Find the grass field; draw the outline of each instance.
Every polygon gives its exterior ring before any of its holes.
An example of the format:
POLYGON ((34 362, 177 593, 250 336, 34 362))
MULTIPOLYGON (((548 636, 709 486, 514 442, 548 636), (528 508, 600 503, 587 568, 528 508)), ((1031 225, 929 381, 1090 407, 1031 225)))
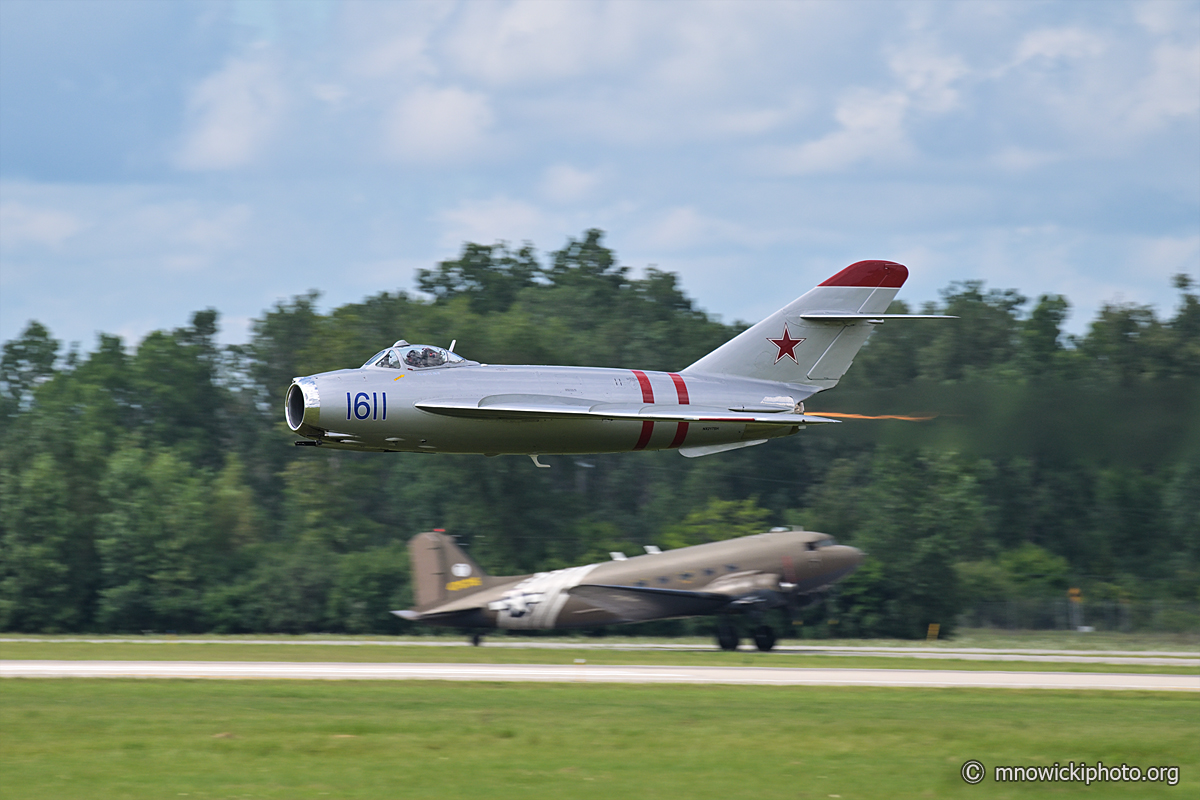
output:
POLYGON ((484 646, 477 648, 457 646, 411 646, 363 643, 356 646, 290 643, 256 644, 217 639, 206 640, 206 644, 166 640, 154 643, 103 641, 24 642, 0 639, 0 659, 96 660, 153 660, 435 663, 502 663, 573 664, 577 658, 599 665, 766 666, 781 667, 933 669, 1184 674, 1200 675, 1200 667, 1165 665, 1137 665, 1057 662, 989 661, 806 654, 784 652, 762 653, 746 650, 730 653, 711 650, 652 651, 639 650, 523 649, 484 646))
POLYGON ((397 682, 34 680, 12 679, 0 683, 0 796, 7 798, 489 798, 724 798, 1035 797, 1074 794, 1096 797, 1195 797, 1200 788, 1200 695, 1182 694, 980 690, 918 690, 797 687, 659 686, 397 682), (968 758, 989 766, 1078 762, 1180 767, 1180 784, 997 784, 965 785, 958 770, 968 758))
MULTIPOLYGON (((1194 652, 1200 651, 1200 630, 1183 633, 1146 633, 1098 632, 1082 633, 1071 631, 1016 631, 961 628, 952 639, 942 640, 938 644, 951 647, 1118 650, 1178 650, 1194 652)), ((902 641, 897 640, 896 644, 924 646, 923 642, 902 641)), ((861 640, 842 640, 846 645, 861 640)), ((880 640, 870 640, 870 644, 880 644, 880 640)))

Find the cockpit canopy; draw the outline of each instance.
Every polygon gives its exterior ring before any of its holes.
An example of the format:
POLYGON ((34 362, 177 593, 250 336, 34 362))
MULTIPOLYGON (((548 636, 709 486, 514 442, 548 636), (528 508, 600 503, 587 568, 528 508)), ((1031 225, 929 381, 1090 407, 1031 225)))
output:
POLYGON ((375 354, 363 364, 363 368, 372 366, 395 369, 418 369, 466 363, 466 359, 445 348, 428 345, 413 345, 404 340, 399 340, 391 347, 375 354))

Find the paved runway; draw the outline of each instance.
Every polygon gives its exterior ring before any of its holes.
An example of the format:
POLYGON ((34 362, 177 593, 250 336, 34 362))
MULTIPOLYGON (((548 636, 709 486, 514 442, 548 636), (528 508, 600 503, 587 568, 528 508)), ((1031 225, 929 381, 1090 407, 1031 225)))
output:
POLYGON ((659 666, 435 664, 154 661, 13 661, 0 661, 0 677, 65 678, 277 679, 519 681, 565 682, 730 684, 855 686, 1200 691, 1200 676, 1186 675, 928 670, 842 669, 751 667, 671 667, 659 666))
MULTIPOLYGON (((793 644, 782 642, 774 648, 777 654, 1015 662, 1072 663, 1190 667, 1200 666, 1200 651, 1057 650, 1051 649, 985 648, 809 644, 793 644)), ((68 637, 36 638, 0 637, 0 646, 5 642, 49 644, 88 643, 92 644, 197 645, 345 646, 354 647, 440 647, 463 648, 472 646, 465 640, 448 640, 443 638, 358 640, 349 639, 133 637, 68 637)), ((559 641, 536 639, 509 641, 497 638, 486 640, 486 648, 511 649, 638 651, 714 651, 714 644, 681 643, 672 641, 610 642, 583 640, 559 641)), ((752 645, 743 644, 741 648, 753 651, 752 645)))

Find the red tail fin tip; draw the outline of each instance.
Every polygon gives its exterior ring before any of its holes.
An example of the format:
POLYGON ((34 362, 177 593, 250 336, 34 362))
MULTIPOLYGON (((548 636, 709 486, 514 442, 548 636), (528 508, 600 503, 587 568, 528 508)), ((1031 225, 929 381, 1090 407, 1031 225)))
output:
POLYGON ((867 260, 854 263, 820 284, 820 286, 833 286, 877 288, 881 287, 898 288, 902 286, 907 278, 909 272, 905 266, 895 262, 878 260, 867 260))

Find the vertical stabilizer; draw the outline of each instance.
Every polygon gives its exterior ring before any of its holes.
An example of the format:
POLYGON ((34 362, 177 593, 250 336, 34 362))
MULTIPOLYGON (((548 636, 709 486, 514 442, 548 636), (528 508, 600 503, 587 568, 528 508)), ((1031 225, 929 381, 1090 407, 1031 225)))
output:
POLYGON ((874 326, 867 315, 884 314, 908 275, 907 267, 891 261, 862 261, 851 265, 686 368, 681 372, 728 375, 831 388, 845 373, 874 326))
POLYGON ((445 533, 432 531, 418 534, 409 541, 410 560, 414 582, 415 605, 418 611, 433 607, 449 600, 468 595, 488 586, 490 582, 489 576, 445 533))

